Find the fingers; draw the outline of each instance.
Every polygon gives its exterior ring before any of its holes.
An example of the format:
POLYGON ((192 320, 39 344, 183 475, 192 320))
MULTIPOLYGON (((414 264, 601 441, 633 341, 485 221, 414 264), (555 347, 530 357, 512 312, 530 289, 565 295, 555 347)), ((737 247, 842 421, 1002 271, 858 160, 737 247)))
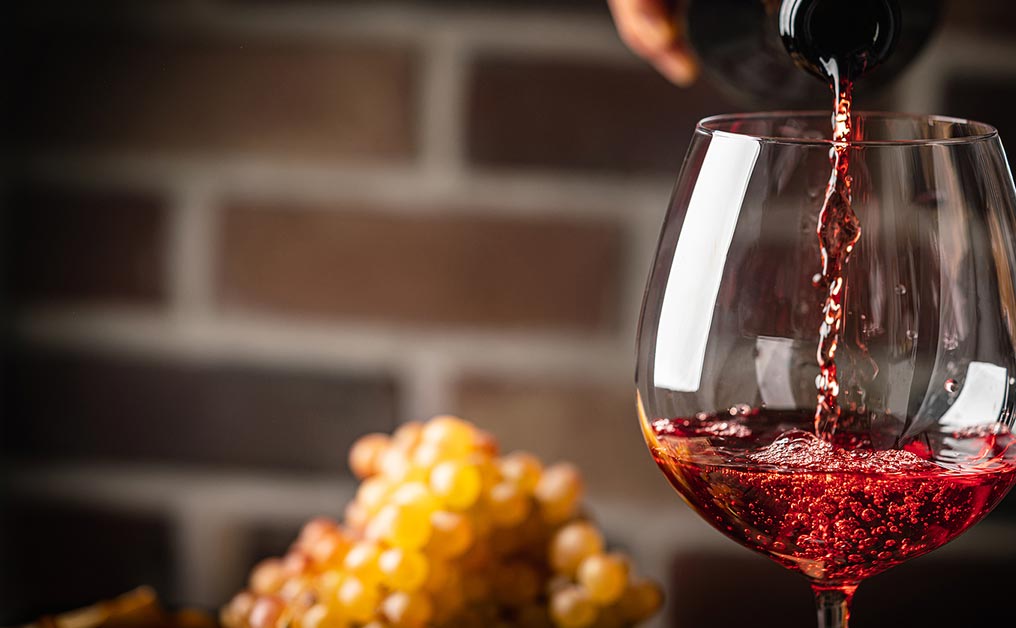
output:
POLYGON ((653 64, 658 71, 671 81, 682 86, 690 85, 698 76, 698 65, 690 49, 684 40, 683 24, 678 24, 664 0, 608 0, 620 36, 630 49, 653 64))

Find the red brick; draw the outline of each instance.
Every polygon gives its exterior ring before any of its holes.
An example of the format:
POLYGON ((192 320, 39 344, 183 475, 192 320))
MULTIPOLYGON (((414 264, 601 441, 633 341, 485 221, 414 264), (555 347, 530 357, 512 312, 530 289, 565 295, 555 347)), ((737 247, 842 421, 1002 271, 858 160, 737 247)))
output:
POLYGON ((154 304, 166 300, 166 288, 164 278, 167 220, 166 210, 160 198, 149 194, 112 191, 88 191, 31 187, 14 190, 9 206, 8 249, 11 278, 15 295, 19 300, 56 302, 110 300, 154 304))
POLYGON ((401 215, 362 211, 327 211, 322 209, 236 206, 226 212, 221 231, 218 292, 224 307, 276 311, 310 316, 384 321, 418 325, 460 325, 547 328, 603 329, 613 326, 617 304, 620 233, 618 226, 604 222, 449 215, 401 215))
POLYGON ((619 66, 591 61, 538 58, 513 58, 490 55, 479 58, 473 69, 469 93, 468 150, 471 161, 483 166, 531 168, 540 167, 626 172, 659 172, 676 175, 697 121, 704 116, 728 111, 733 107, 703 81, 688 89, 675 88, 647 66, 619 66))
POLYGON ((2 455, 44 459, 128 461, 338 473, 347 475, 346 454, 355 437, 370 431, 390 431, 396 424, 397 388, 388 376, 274 367, 260 367, 231 363, 197 364, 140 357, 87 353, 38 352, 27 349, 9 356, 3 386, 9 393, 0 408, 0 448, 2 455))
POLYGON ((413 155, 413 66, 408 49, 378 44, 355 45, 267 41, 248 38, 216 42, 188 39, 123 39, 94 33, 48 34, 21 38, 14 81, 19 94, 15 106, 20 123, 14 133, 30 145, 115 148, 174 153, 236 153, 300 159, 353 160, 405 159, 413 155))
POLYGON ((590 491, 601 494, 663 498, 667 507, 677 508, 676 499, 662 474, 656 467, 644 442, 635 410, 634 385, 624 381, 601 383, 575 383, 538 379, 503 380, 484 377, 469 377, 459 382, 454 411, 496 435, 505 451, 520 449, 536 453, 545 461, 572 461, 581 468, 590 491))

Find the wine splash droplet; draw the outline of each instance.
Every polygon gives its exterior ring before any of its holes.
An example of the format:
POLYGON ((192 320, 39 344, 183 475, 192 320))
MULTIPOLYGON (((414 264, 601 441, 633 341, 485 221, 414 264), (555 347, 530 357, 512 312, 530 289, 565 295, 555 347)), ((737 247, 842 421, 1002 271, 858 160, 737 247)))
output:
POLYGON ((900 296, 907 294, 907 290, 906 286, 902 284, 898 284, 895 288, 895 293, 898 295, 902 295, 900 296))
POLYGON ((950 379, 945 380, 944 387, 945 391, 950 394, 954 394, 958 391, 959 387, 958 382, 954 379, 950 379))

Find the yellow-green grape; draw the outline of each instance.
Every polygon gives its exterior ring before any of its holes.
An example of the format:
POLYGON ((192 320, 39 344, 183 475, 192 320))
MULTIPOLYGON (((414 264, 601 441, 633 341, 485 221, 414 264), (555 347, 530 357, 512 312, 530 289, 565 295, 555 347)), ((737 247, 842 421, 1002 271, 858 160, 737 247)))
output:
POLYGON ((555 593, 550 599, 550 614, 555 624, 560 628, 584 628, 593 624, 597 615, 597 608, 586 592, 581 587, 574 586, 555 593))
POLYGON ((577 468, 567 463, 559 463, 546 469, 540 478, 535 489, 534 494, 539 502, 544 519, 549 523, 556 524, 568 520, 575 512, 582 493, 582 483, 581 476, 577 468))
POLYGON ((492 586, 494 598, 501 604, 511 607, 521 607, 535 600, 540 592, 540 577, 536 570, 528 564, 518 561, 512 561, 504 564, 493 570, 492 579, 492 586))
POLYGON ((386 434, 373 433, 359 437, 351 448, 349 455, 349 465, 354 474, 361 479, 369 477, 378 472, 378 464, 382 455, 389 447, 390 439, 386 434))
POLYGON ((451 416, 439 416, 433 418, 424 425, 421 436, 423 442, 435 445, 452 457, 464 457, 472 450, 474 443, 474 435, 475 431, 471 424, 461 419, 451 416))
POLYGON ((375 542, 362 541, 353 545, 347 553, 343 562, 343 566, 348 573, 362 581, 373 584, 380 580, 381 574, 378 565, 378 560, 381 550, 375 542))
POLYGON ((434 494, 444 501, 448 508, 455 510, 465 510, 474 504, 480 495, 482 486, 480 474, 476 467, 455 461, 446 461, 435 466, 430 474, 430 487, 434 494))
POLYGON ((485 452, 479 451, 475 451, 465 458, 466 463, 474 466, 480 473, 482 491, 487 491, 492 487, 502 481, 502 476, 496 460, 485 452))
POLYGON ((487 496, 491 517, 495 525, 505 527, 517 526, 526 518, 530 509, 530 500, 515 484, 508 482, 502 482, 492 488, 487 496))
POLYGON ((431 533, 431 527, 429 514, 419 507, 391 504, 382 509, 368 525, 367 530, 367 536, 372 540, 383 540, 392 546, 407 549, 421 549, 427 542, 431 533))
POLYGON ((420 443, 423 427, 423 423, 416 421, 410 421, 402 424, 395 430, 391 438, 392 447, 399 449, 405 452, 410 452, 420 443))
POLYGON ((285 611, 285 604, 281 599, 275 596, 262 596, 256 600, 251 610, 248 620, 250 628, 276 628, 285 611))
POLYGON ((407 506, 418 508, 429 515, 440 508, 440 501, 434 495, 426 484, 418 481, 404 484, 391 493, 390 499, 392 503, 407 506))
POLYGON ((498 441, 492 434, 484 430, 474 429, 473 446, 476 451, 480 453, 485 454, 491 457, 495 457, 499 454, 500 448, 498 441))
POLYGON ((332 569, 323 572, 317 575, 314 587, 318 593, 318 599, 325 600, 331 600, 336 598, 344 576, 344 572, 339 569, 332 569))
POLYGON ((619 611, 624 620, 631 623, 637 623, 649 618, 662 606, 663 596, 662 592, 657 584, 649 580, 643 579, 634 579, 627 586, 618 603, 619 611))
POLYGON ((395 485, 384 476, 374 476, 363 481, 357 489, 356 501, 364 507, 369 515, 372 516, 378 512, 383 505, 385 505, 395 490, 395 485))
POLYGON ((628 579, 628 564, 625 559, 615 554, 597 554, 586 557, 580 564, 577 571, 577 582, 584 587, 593 601, 602 606, 606 606, 618 600, 625 591, 628 579))
POLYGON ((533 493, 540 479, 542 472, 542 465, 537 457, 525 452, 512 452, 500 460, 499 467, 502 476, 515 484, 522 490, 528 493, 533 493))
POLYGON ((448 460, 457 458, 434 443, 428 442, 423 442, 414 449, 413 454, 412 461, 414 465, 422 469, 431 469, 441 462, 448 460))
POLYGON ((381 454, 378 463, 379 472, 385 476, 391 483, 399 483, 405 481, 409 475, 412 467, 411 462, 405 451, 394 447, 390 447, 381 454))
POLYGON ((227 628, 241 628, 246 625, 250 614, 257 599, 254 594, 248 591, 244 591, 235 595, 226 606, 223 607, 220 612, 220 623, 227 628))
POLYGON ((310 558, 314 566, 318 569, 324 569, 330 566, 340 564, 349 548, 349 541, 337 528, 332 531, 322 533, 315 541, 305 543, 303 550, 310 558))
POLYGON ((426 595, 419 592, 411 593, 398 591, 390 594, 382 602, 382 610, 386 619, 396 628, 423 628, 431 618, 433 613, 432 604, 426 595))
POLYGON ((298 550, 305 551, 321 538, 328 535, 341 532, 336 522, 326 517, 315 517, 306 523, 301 530, 294 545, 298 550))
POLYGON ((391 589, 410 592, 415 591, 423 585, 427 578, 429 569, 427 560, 421 552, 414 550, 405 550, 398 548, 392 548, 383 552, 378 559, 378 565, 382 575, 382 581, 391 589))
POLYGON ((432 534, 427 546, 427 551, 434 556, 444 558, 454 558, 463 554, 473 543, 474 536, 472 526, 468 518, 464 514, 440 510, 432 513, 430 517, 432 528, 432 534))
POLYGON ((574 575, 580 563, 587 557, 602 553, 604 546, 604 540, 599 531, 591 524, 587 522, 576 522, 567 525, 557 532, 551 542, 549 556, 551 566, 556 572, 568 575, 574 575))
POLYGON ((264 595, 275 593, 282 587, 286 580, 286 576, 281 559, 271 558, 261 562, 252 570, 249 582, 250 589, 256 593, 264 595))
POLYGON ((371 620, 374 616, 380 600, 380 595, 376 586, 366 583, 358 578, 351 576, 344 580, 338 591, 338 601, 346 616, 356 622, 366 622, 371 620))
POLYGON ((300 628, 344 628, 346 623, 341 615, 334 609, 324 604, 316 604, 303 613, 299 620, 299 624, 300 628))

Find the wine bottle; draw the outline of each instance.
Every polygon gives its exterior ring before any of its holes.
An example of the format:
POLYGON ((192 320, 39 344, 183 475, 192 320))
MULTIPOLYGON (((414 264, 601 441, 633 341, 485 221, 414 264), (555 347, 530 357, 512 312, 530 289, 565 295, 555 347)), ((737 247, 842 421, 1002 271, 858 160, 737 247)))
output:
POLYGON ((942 0, 688 0, 686 14, 689 41, 700 59, 707 77, 737 99, 751 105, 778 106, 825 105, 827 91, 818 88, 809 73, 828 82, 830 70, 823 65, 823 60, 837 59, 837 72, 855 79, 864 74, 867 93, 891 81, 913 60, 933 34, 941 12, 942 0))

